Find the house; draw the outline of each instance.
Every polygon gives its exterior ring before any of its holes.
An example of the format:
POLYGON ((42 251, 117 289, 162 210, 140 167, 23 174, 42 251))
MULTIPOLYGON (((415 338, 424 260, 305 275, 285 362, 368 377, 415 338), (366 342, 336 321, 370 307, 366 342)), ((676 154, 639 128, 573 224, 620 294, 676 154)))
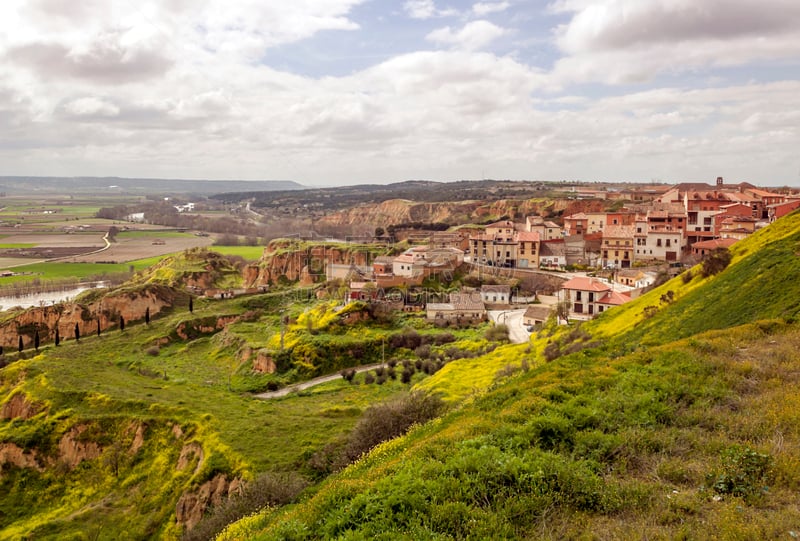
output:
POLYGON ((497 304, 508 305, 511 301, 511 290, 509 285, 482 285, 480 291, 480 295, 483 302, 489 304, 497 304))
POLYGON ((635 226, 607 226, 603 233, 601 263, 603 266, 616 268, 630 268, 634 257, 634 246, 635 226))
POLYGON ((561 239, 563 235, 561 227, 551 221, 545 221, 541 216, 528 216, 526 219, 526 230, 530 232, 535 232, 539 234, 540 240, 544 241, 549 240, 561 239))
POLYGON ((587 231, 588 225, 588 216, 584 213, 577 213, 564 218, 564 227, 566 236, 577 235, 581 235, 587 231))
POLYGON ((483 321, 486 319, 486 309, 484 303, 481 299, 479 294, 475 293, 463 293, 451 293, 447 303, 428 303, 426 307, 426 318, 430 321, 460 321, 458 322, 483 321))
POLYGON ((541 305, 532 305, 528 307, 523 315, 523 325, 527 327, 536 327, 544 324, 550 316, 552 312, 552 307, 541 305))
POLYGON ((790 199, 785 202, 771 205, 768 208, 769 221, 771 222, 784 216, 799 208, 800 208, 800 199, 790 199))
POLYGON ((601 252, 602 233, 596 233, 594 234, 573 235, 564 238, 564 252, 567 265, 592 266, 597 266, 601 252))
POLYGON ((348 296, 350 300, 373 300, 377 298, 378 294, 378 290, 374 282, 358 282, 354 281, 350 283, 350 291, 348 296))
POLYGON ((541 242, 539 257, 540 268, 547 269, 563 269, 567 263, 565 252, 565 241, 563 240, 554 240, 541 242))
POLYGON ((648 272, 637 269, 621 269, 616 274, 615 281, 618 283, 632 288, 639 289, 652 285, 656 279, 656 274, 652 272, 648 272))
POLYGON ((592 234, 593 233, 602 233, 607 224, 607 217, 605 212, 585 212, 587 225, 584 233, 592 234))
POLYGON ((513 268, 536 268, 538 264, 540 237, 538 232, 518 231, 513 221, 503 221, 487 226, 484 234, 470 237, 470 246, 469 253, 474 263, 513 268))
POLYGON ((612 290, 603 295, 596 303, 597 309, 597 313, 601 313, 611 308, 626 303, 632 299, 626 294, 617 292, 612 290))
POLYGON ((561 286, 562 300, 568 300, 570 304, 570 316, 579 319, 589 319, 613 306, 626 302, 631 299, 625 295, 614 292, 611 285, 597 278, 581 277, 575 277, 565 283, 561 286))
POLYGON ((755 218, 747 217, 730 217, 723 219, 720 225, 720 237, 741 240, 755 232, 757 220, 755 218))
POLYGON ((539 265, 539 256, 540 236, 538 232, 529 232, 516 232, 514 239, 518 242, 517 251, 517 258, 516 267, 521 268, 537 268, 539 265))
POLYGON ((726 238, 724 239, 715 239, 697 242, 691 246, 692 254, 696 256, 704 256, 719 248, 724 248, 726 249, 733 245, 738 240, 733 238, 726 238))

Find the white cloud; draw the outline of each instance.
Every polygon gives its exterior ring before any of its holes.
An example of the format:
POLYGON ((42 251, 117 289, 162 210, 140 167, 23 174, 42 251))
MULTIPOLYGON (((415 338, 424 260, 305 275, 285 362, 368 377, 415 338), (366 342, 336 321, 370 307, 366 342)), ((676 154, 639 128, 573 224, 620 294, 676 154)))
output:
POLYGON ((601 81, 611 83, 646 82, 663 72, 678 73, 703 67, 735 66, 758 60, 797 58, 800 54, 800 3, 790 0, 767 0, 757 3, 746 0, 705 0, 701 3, 690 0, 607 0, 589 3, 582 0, 563 0, 550 6, 551 10, 575 13, 571 20, 556 30, 556 42, 566 56, 557 63, 556 76, 560 81, 601 81))
POLYGON ((476 15, 480 16, 484 16, 492 13, 501 12, 506 10, 510 7, 510 3, 506 1, 500 2, 480 2, 473 4, 472 10, 476 15))
POLYGON ((478 50, 483 48, 491 42, 505 34, 506 30, 490 22, 484 20, 469 22, 464 27, 457 31, 452 30, 449 26, 435 30, 430 33, 426 36, 426 40, 434 42, 448 45, 467 50, 478 50))
POLYGON ((64 110, 69 114, 78 117, 98 117, 109 118, 117 116, 120 112, 119 107, 113 103, 97 97, 84 97, 70 101, 64 105, 64 110))
POLYGON ((458 10, 452 9, 453 8, 440 9, 436 7, 434 0, 406 0, 403 5, 403 7, 410 17, 417 19, 427 19, 439 17, 455 16, 459 14, 458 10))

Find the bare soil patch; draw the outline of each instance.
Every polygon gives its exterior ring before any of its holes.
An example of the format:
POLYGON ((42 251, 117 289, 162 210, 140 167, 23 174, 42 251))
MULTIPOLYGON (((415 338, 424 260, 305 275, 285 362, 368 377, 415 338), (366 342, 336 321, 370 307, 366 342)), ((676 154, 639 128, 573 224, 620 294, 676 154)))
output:
POLYGON ((169 254, 196 247, 210 246, 214 240, 209 237, 167 237, 160 239, 155 236, 151 238, 146 237, 138 238, 120 238, 117 242, 113 242, 108 249, 97 253, 72 257, 67 261, 97 263, 101 262, 108 263, 120 263, 169 254), (153 244, 156 239, 164 244, 153 244))

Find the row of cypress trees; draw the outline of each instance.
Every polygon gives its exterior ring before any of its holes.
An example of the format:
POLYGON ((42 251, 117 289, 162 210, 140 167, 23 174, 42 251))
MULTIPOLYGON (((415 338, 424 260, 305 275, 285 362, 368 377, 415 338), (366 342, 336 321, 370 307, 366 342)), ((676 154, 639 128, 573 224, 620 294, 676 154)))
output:
MULTIPOLYGON (((34 335, 34 349, 38 351, 40 343, 40 336, 37 328, 34 335)), ((74 329, 74 339, 79 342, 81 334, 80 333, 80 325, 76 321, 74 329)), ((59 329, 56 325, 55 331, 54 342, 55 346, 59 346, 61 339, 59 329)), ((18 335, 18 351, 22 352, 24 348, 24 344, 22 335, 18 335)), ((119 319, 119 327, 120 331, 124 331, 125 327, 125 318, 120 314, 119 319)), ((149 325, 150 321, 150 310, 147 306, 144 315, 145 324, 149 325)), ((189 309, 190 313, 193 313, 193 299, 190 295, 189 302, 189 309)), ((100 320, 97 318, 97 327, 96 332, 99 337, 101 333, 100 320)), ((4 353, 2 344, 0 346, 0 356, 4 353)))

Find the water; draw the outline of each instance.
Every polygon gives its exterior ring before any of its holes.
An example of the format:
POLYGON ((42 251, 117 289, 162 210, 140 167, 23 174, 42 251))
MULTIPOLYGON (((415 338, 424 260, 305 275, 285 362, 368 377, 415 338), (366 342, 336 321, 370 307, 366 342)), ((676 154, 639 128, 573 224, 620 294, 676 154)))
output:
POLYGON ((29 294, 17 296, 0 296, 0 310, 6 310, 17 306, 25 308, 44 306, 55 304, 62 301, 73 299, 79 294, 84 291, 107 285, 105 281, 85 284, 57 291, 29 294))

